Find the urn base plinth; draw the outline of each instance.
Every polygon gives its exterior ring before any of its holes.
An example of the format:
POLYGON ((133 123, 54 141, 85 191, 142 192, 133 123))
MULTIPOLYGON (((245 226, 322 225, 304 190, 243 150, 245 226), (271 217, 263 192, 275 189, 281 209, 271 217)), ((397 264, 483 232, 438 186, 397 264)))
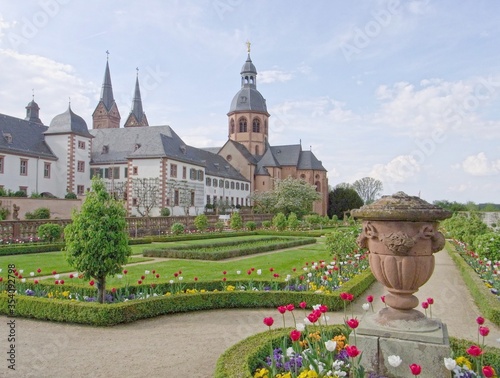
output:
POLYGON ((423 313, 417 310, 399 310, 389 307, 381 310, 376 314, 367 318, 367 324, 371 323, 381 328, 386 328, 393 331, 397 330, 407 332, 432 332, 440 328, 440 322, 426 317, 423 313))

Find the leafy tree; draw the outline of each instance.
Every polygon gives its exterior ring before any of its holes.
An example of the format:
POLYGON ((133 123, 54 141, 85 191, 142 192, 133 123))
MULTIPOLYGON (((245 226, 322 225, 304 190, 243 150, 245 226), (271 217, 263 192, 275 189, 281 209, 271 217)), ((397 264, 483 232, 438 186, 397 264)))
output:
POLYGON ((293 211, 299 218, 311 211, 314 202, 321 199, 321 195, 316 190, 316 186, 310 184, 303 180, 289 177, 281 180, 277 179, 274 182, 274 189, 267 192, 254 192, 252 199, 255 211, 261 213, 271 213, 275 214, 282 212, 286 216, 293 211))
POLYGON ((215 224, 214 226, 215 228, 218 232, 222 232, 224 230, 225 224, 224 226, 224 221, 220 220, 218 220, 215 224))
POLYGON ((484 223, 482 221, 476 213, 473 212, 469 214, 463 213, 456 213, 451 217, 441 222, 441 227, 444 228, 448 236, 462 241, 472 246, 477 237, 490 231, 489 227, 484 223))
POLYGON ((255 230, 257 226, 256 227, 256 222, 252 221, 247 221, 245 224, 246 229, 250 230, 248 231, 253 231, 255 230))
POLYGON ((38 208, 33 211, 33 213, 29 212, 26 213, 25 216, 26 219, 31 219, 29 220, 36 219, 50 219, 50 209, 41 207, 43 208, 38 208))
POLYGON ((477 252, 481 258, 485 258, 492 261, 496 261, 500 260, 500 234, 493 232, 488 232, 479 236, 475 239, 473 244, 474 246, 475 252, 477 252))
POLYGON ((262 227, 265 229, 267 229, 271 228, 272 224, 272 221, 268 220, 266 220, 262 222, 262 227))
POLYGON ((105 298, 106 276, 121 273, 122 265, 126 263, 131 253, 128 243, 127 223, 125 219, 126 211, 122 204, 111 197, 106 190, 102 180, 95 177, 92 181, 91 190, 87 195, 80 211, 74 211, 72 215, 72 223, 66 226, 64 233, 66 244, 66 256, 69 264, 82 273, 86 279, 93 278, 97 280, 98 296, 99 303, 103 303, 105 298))
POLYGON ((277 230, 282 231, 287 227, 287 221, 286 216, 282 213, 280 212, 274 216, 272 221, 273 225, 277 230))
POLYGON ((240 230, 243 226, 243 221, 241 216, 239 212, 234 212, 231 214, 230 221, 230 225, 231 229, 236 230, 240 230))
POLYGON ((194 224, 197 230, 201 232, 205 231, 208 227, 208 219, 206 215, 205 214, 201 214, 197 216, 196 216, 194 220, 194 224))
POLYGON ((304 217, 304 220, 307 225, 309 225, 309 227, 314 229, 315 228, 322 223, 322 217, 317 214, 309 214, 304 217))
POLYGON ((363 200, 365 204, 369 204, 375 201, 380 193, 382 192, 383 186, 381 181, 370 177, 366 177, 355 181, 352 186, 363 200))
POLYGON ((334 190, 329 193, 329 198, 327 214, 331 217, 335 216, 339 219, 343 219, 345 213, 353 209, 356 209, 363 206, 363 200, 359 195, 357 191, 352 188, 337 186, 334 190))
POLYGON ((44 224, 43 224, 38 227, 37 234, 39 238, 45 241, 51 242, 56 241, 60 239, 62 234, 62 228, 60 225, 51 223, 46 223, 44 224))
POLYGON ((346 261, 348 255, 354 255, 359 248, 356 242, 356 238, 359 233, 357 228, 351 228, 349 229, 337 229, 331 232, 327 233, 326 238, 326 247, 328 251, 334 258, 339 269, 339 274, 341 274, 341 270, 342 264, 339 263, 346 261))
POLYGON ((451 212, 464 211, 468 211, 468 210, 467 206, 461 203, 456 202, 452 202, 445 200, 438 200, 433 202, 433 204, 451 212))
POLYGON ((293 212, 291 212, 288 217, 287 222, 288 228, 292 230, 296 230, 299 226, 300 223, 295 213, 293 212))

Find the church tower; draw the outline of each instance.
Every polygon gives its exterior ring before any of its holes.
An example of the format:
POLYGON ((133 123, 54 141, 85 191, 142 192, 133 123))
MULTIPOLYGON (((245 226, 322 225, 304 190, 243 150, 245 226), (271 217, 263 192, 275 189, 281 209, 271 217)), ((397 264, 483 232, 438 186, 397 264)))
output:
POLYGON ((123 127, 142 127, 149 126, 147 118, 143 110, 142 102, 139 84, 138 77, 138 68, 137 73, 134 96, 131 111, 123 127))
POLYGON ((102 87, 100 100, 92 116, 93 118, 93 129, 118 128, 120 127, 120 120, 121 118, 113 94, 108 59, 107 59, 104 78, 102 87))
POLYGON ((34 94, 32 100, 26 107, 26 115, 25 120, 31 122, 40 123, 38 124, 43 124, 39 117, 39 111, 40 109, 38 105, 34 100, 34 94))
POLYGON ((257 85, 256 81, 257 75, 257 71, 250 57, 250 42, 247 42, 247 47, 248 57, 241 70, 241 88, 233 98, 228 114, 228 131, 229 139, 243 144, 251 154, 259 156, 264 154, 266 143, 268 136, 268 120, 270 116, 267 110, 266 101, 257 89, 257 85))

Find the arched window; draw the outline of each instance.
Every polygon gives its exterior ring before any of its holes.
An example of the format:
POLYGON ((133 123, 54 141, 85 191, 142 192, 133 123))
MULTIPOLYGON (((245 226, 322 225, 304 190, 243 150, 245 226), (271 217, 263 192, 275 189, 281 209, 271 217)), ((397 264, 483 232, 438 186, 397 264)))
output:
POLYGON ((235 130, 235 124, 234 119, 231 119, 230 124, 230 133, 233 134, 234 134, 235 130))
POLYGON ((317 193, 318 192, 322 191, 321 190, 321 185, 319 181, 316 181, 315 184, 317 193))
POLYGON ((246 118, 243 117, 239 119, 239 132, 247 132, 247 122, 246 118))
POLYGON ((253 124, 252 131, 255 132, 259 133, 260 131, 260 123, 259 119, 255 118, 253 121, 253 124))

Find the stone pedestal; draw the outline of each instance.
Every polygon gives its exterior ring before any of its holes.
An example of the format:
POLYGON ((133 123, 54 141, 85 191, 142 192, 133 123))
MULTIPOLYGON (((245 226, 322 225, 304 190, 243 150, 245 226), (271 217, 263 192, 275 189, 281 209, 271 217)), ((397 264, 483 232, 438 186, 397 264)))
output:
POLYGON ((446 368, 444 364, 444 358, 449 357, 451 353, 446 325, 436 319, 423 319, 420 325, 414 321, 407 322, 403 321, 392 326, 382 326, 378 321, 379 313, 364 319, 361 326, 356 330, 356 341, 352 333, 349 342, 356 345, 362 352, 361 364, 365 367, 367 373, 373 372, 380 376, 392 378, 409 378, 413 377, 409 368, 410 364, 415 363, 422 366, 422 371, 418 378, 444 378, 451 377, 451 373, 446 368), (390 355, 399 356, 403 361, 399 367, 393 367, 387 362, 390 355))

